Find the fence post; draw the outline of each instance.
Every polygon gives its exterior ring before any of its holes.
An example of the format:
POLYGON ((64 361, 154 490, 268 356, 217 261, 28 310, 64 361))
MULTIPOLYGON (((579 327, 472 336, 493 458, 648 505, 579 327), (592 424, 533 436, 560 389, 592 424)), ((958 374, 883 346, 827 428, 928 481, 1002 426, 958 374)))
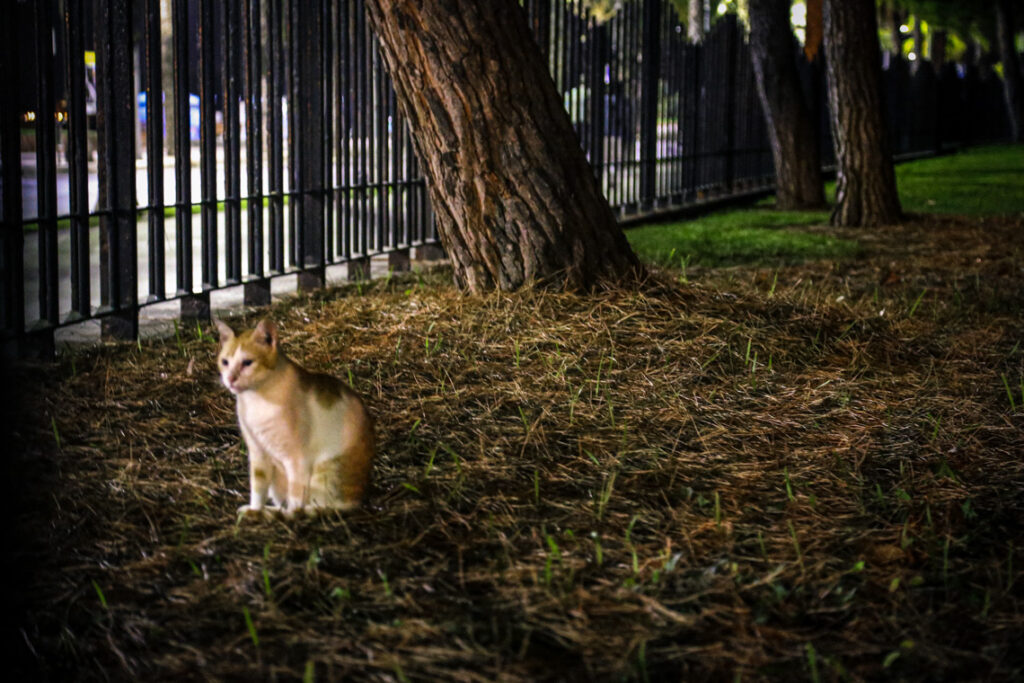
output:
POLYGON ((653 207, 656 194, 657 136, 657 109, 661 51, 658 24, 661 13, 661 0, 645 0, 643 7, 642 21, 641 108, 640 196, 642 211, 653 207))
POLYGON ((101 220, 101 231, 107 234, 105 259, 107 264, 107 298, 102 326, 102 336, 117 339, 134 339, 138 336, 137 277, 137 243, 134 136, 133 131, 135 110, 133 73, 131 0, 101 0, 99 12, 100 37, 98 41, 100 69, 97 112, 103 116, 101 154, 105 171, 101 176, 101 200, 107 213, 101 220))

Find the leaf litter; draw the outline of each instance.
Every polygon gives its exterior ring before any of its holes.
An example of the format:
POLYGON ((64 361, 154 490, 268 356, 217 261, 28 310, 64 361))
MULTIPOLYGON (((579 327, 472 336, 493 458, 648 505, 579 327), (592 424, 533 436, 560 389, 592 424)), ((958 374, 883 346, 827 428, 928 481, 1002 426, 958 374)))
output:
POLYGON ((234 510, 247 499, 246 456, 236 427, 232 397, 217 383, 212 337, 186 329, 175 339, 65 353, 57 363, 13 369, 9 468, 18 656, 14 671, 44 679, 552 680, 777 678, 1016 678, 1024 672, 1024 317, 1024 222, 1019 218, 918 218, 888 229, 837 232, 865 247, 854 260, 757 267, 698 268, 654 270, 643 286, 577 295, 535 289, 468 297, 453 289, 446 269, 298 296, 245 316, 246 325, 267 314, 279 323, 287 352, 304 365, 351 380, 376 416, 379 457, 367 508, 340 516, 236 523, 234 510))

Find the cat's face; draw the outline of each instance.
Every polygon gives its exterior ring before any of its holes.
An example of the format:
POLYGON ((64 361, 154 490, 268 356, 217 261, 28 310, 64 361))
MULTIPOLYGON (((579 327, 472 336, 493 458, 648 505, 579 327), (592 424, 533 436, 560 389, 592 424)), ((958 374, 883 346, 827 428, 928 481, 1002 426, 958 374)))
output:
POLYGON ((276 366, 277 360, 277 333, 273 323, 265 320, 260 322, 257 328, 236 335, 228 326, 218 320, 216 322, 220 335, 221 345, 217 360, 222 383, 234 394, 256 388, 269 376, 276 366))

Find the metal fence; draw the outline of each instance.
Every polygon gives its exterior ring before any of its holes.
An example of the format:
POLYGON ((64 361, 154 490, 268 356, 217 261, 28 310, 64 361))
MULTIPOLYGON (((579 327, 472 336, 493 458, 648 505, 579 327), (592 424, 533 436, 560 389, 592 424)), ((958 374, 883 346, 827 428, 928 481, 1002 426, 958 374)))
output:
POLYGON ((618 12, 606 22, 594 21, 580 0, 526 0, 525 5, 535 35, 548 60, 550 70, 608 200, 623 216, 659 208, 687 204, 712 196, 770 184, 773 169, 747 45, 733 15, 723 16, 700 46, 686 43, 685 28, 671 3, 649 2, 624 3, 618 12))
MULTIPOLYGON (((287 275, 301 288, 317 287, 336 276, 366 277, 372 260, 397 268, 408 267, 410 250, 437 248, 430 207, 408 133, 364 15, 362 0, 42 0, 13 4, 0 29, 2 230, 0 234, 0 343, 18 353, 52 354, 61 332, 90 320, 109 337, 134 339, 147 312, 172 304, 174 318, 209 318, 212 296, 232 295, 238 303, 265 304, 287 275)), ((523 0, 524 10, 608 200, 623 217, 771 186, 772 165, 743 31, 729 15, 716 22, 702 45, 690 45, 672 3, 650 0, 627 2, 608 21, 596 21, 582 0, 523 0)), ((968 140, 998 83, 953 69, 929 80, 921 69, 887 72, 889 117, 897 152, 934 150, 949 142, 968 140)), ((831 154, 821 66, 803 66, 808 98, 817 109, 825 159, 831 154)))

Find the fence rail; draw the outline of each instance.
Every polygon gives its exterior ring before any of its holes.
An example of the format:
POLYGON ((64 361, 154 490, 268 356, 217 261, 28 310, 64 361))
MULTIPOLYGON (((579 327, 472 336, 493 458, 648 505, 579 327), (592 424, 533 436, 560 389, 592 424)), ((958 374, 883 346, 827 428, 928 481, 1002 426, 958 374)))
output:
MULTIPOLYGON (((134 338, 147 311, 171 304, 175 318, 208 319, 213 295, 230 293, 242 304, 264 304, 287 274, 302 288, 318 287, 344 270, 346 278, 367 277, 372 259, 403 269, 412 249, 437 247, 425 184, 360 0, 41 0, 15 4, 0 28, 0 75, 4 106, 0 115, 0 214, 0 341, 9 352, 51 354, 62 332, 89 320, 111 338, 134 338)), ((608 200, 623 217, 771 186, 773 169, 743 30, 730 15, 719 19, 702 45, 691 45, 672 4, 658 0, 625 3, 609 21, 597 21, 581 0, 523 0, 524 10, 608 200)), ((886 72, 888 118, 896 152, 937 151, 945 145, 1004 135, 998 80, 952 64, 936 74, 926 62, 910 67, 897 60, 886 72)), ((818 114, 824 164, 832 161, 822 67, 803 64, 806 94, 818 114)))

